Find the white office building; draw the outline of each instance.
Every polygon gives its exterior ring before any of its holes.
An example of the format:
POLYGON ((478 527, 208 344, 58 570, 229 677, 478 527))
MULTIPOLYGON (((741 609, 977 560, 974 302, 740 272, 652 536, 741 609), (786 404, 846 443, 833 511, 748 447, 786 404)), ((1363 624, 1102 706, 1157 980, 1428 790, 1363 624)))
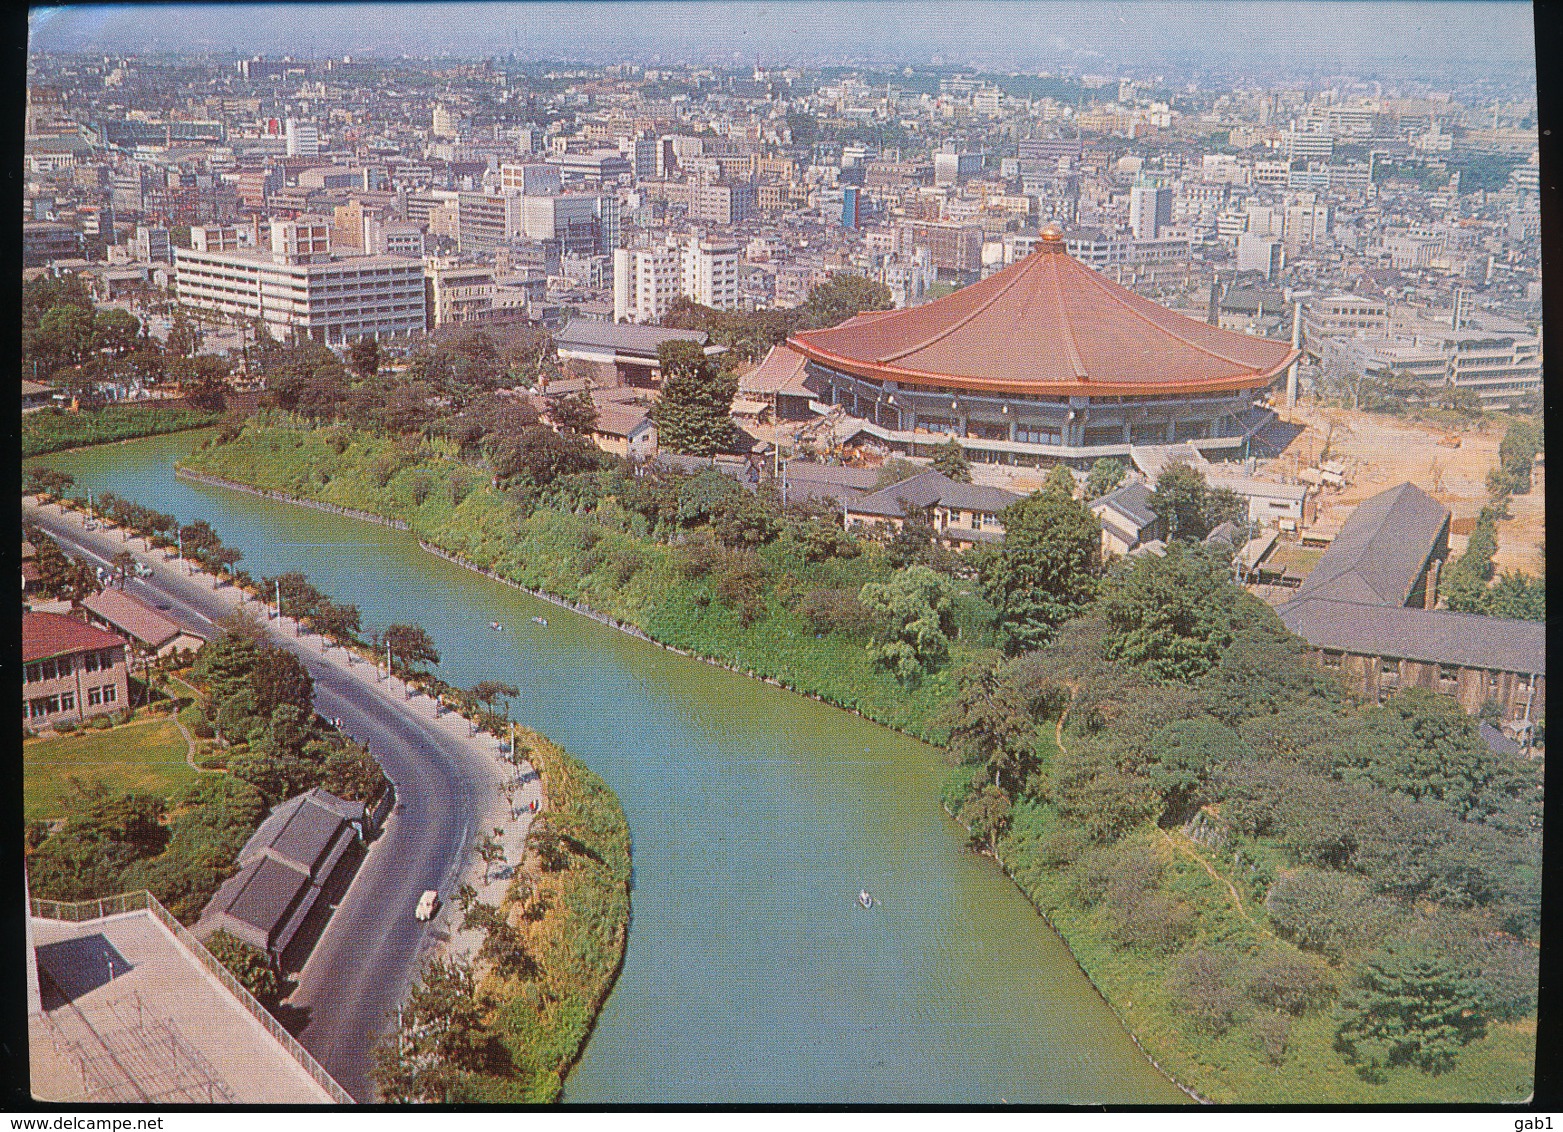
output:
POLYGON ((317 156, 320 151, 319 135, 316 126, 289 117, 285 122, 285 143, 287 156, 317 156))
MULTIPOLYGON (((388 256, 333 257, 330 252, 330 221, 320 217, 303 217, 290 221, 273 220, 269 227, 270 247, 257 249, 203 250, 175 249, 175 291, 181 305, 243 320, 262 319, 275 338, 307 337, 329 346, 341 346, 361 337, 380 338, 423 331, 427 324, 423 268, 421 261, 388 256)), ((220 236, 212 240, 202 231, 203 246, 225 245, 228 241, 220 236)))
POLYGON ((1129 220, 1133 237, 1137 240, 1149 240, 1157 238, 1163 228, 1171 224, 1174 192, 1171 187, 1146 184, 1137 184, 1130 191, 1129 220))
POLYGON ((690 235, 669 237, 665 242, 642 248, 614 250, 614 321, 646 323, 659 321, 681 296, 715 309, 736 310, 739 301, 738 266, 742 248, 738 244, 706 240, 690 235))
POLYGON ((1264 274, 1266 279, 1273 279, 1285 265, 1285 247, 1280 239, 1245 232, 1238 238, 1236 261, 1237 271, 1242 272, 1255 271, 1264 274))

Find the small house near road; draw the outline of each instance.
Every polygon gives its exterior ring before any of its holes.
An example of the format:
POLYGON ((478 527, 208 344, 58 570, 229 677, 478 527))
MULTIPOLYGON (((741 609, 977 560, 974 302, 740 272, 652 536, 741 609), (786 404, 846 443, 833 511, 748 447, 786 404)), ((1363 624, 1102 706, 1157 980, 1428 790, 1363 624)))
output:
POLYGON ((176 652, 196 652, 206 643, 201 636, 184 628, 162 613, 124 592, 110 587, 85 599, 82 603, 91 621, 119 635, 142 655, 164 657, 176 652))

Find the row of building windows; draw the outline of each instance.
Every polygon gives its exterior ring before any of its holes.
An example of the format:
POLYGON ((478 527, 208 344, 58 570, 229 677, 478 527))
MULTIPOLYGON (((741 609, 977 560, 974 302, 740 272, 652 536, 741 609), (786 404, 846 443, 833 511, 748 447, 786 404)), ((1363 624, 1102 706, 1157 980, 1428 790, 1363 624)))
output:
MULTIPOLYGON (((1393 658, 1380 658, 1379 674, 1381 678, 1399 679, 1402 661, 1393 658)), ((1456 666, 1440 665, 1438 675, 1439 683, 1446 686, 1457 684, 1460 677, 1460 669, 1456 666)), ((1344 653, 1332 650, 1324 650, 1322 654, 1324 667, 1338 668, 1342 666, 1344 653)), ((1499 689, 1501 672, 1489 670, 1486 674, 1488 689, 1495 692, 1499 689)))
MULTIPOLYGON (((72 676, 75 664, 70 656, 63 656, 31 663, 24 666, 24 683, 31 683, 72 676)), ((112 668, 116 659, 114 650, 106 649, 92 651, 81 654, 83 671, 92 672, 112 668)))
MULTIPOLYGON (((54 714, 77 710, 75 692, 67 691, 58 694, 32 698, 27 705, 29 718, 35 719, 54 714)), ((100 706, 117 702, 117 685, 107 684, 87 689, 87 706, 100 706)))

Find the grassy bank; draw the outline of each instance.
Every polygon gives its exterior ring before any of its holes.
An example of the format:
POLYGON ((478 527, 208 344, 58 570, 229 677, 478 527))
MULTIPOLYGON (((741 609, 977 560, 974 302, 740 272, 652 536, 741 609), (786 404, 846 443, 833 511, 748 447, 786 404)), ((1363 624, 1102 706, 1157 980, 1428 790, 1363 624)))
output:
POLYGON ((22 416, 22 452, 23 458, 79 447, 207 427, 217 422, 219 414, 189 409, 120 404, 76 412, 50 408, 22 416))
POLYGON ((806 563, 793 547, 775 543, 757 551, 769 578, 761 608, 748 617, 722 599, 717 578, 688 576, 675 548, 648 538, 644 520, 606 500, 587 515, 540 508, 527 515, 490 483, 487 472, 443 455, 436 446, 416 446, 339 426, 315 429, 271 426, 263 420, 227 444, 208 446, 191 454, 180 466, 253 486, 405 520, 420 538, 523 585, 575 601, 636 626, 660 642, 752 672, 919 737, 940 741, 934 718, 957 691, 951 674, 987 643, 968 634, 952 646, 950 665, 909 689, 868 658, 865 633, 837 630, 821 633, 793 607, 804 591, 857 591, 865 583, 892 572, 875 549, 855 559, 806 563))
POLYGON ((525 975, 506 978, 490 970, 479 987, 495 1002, 488 1023, 507 1053, 507 1071, 477 1075, 472 1099, 495 1102, 545 1103, 558 1100, 566 1073, 580 1055, 624 958, 630 920, 631 844, 626 818, 616 796, 589 768, 548 740, 529 732, 524 734, 529 758, 542 776, 548 809, 535 820, 558 838, 564 852, 555 858, 532 847, 519 866, 499 911, 517 928, 532 967, 525 975))
MULTIPOLYGON (((1216 1103, 1301 1104, 1513 1103, 1524 1099, 1534 1086, 1535 1018, 1489 1024, 1487 1035, 1464 1049, 1452 1071, 1433 1076, 1408 1065, 1389 1067, 1379 1082, 1367 1082, 1334 1050, 1335 1024, 1330 1009, 1315 1009, 1288 1019, 1283 1057, 1267 1057, 1255 1013, 1219 1035, 1195 1027, 1187 1008, 1168 988, 1174 980, 1175 956, 1152 949, 1124 947, 1113 940, 1116 926, 1109 906, 1083 907, 1072 887, 1076 878, 1050 858, 1049 839, 1061 830, 1057 815, 1047 806, 1028 802, 1017 807, 1011 834, 1000 843, 1000 854, 1016 882, 1056 928, 1090 978, 1149 1055, 1170 1075, 1216 1103)), ((1144 847, 1164 865, 1159 892, 1192 910, 1189 945, 1235 954, 1253 966, 1282 957, 1304 960, 1297 948, 1272 933, 1262 900, 1254 900, 1243 875, 1230 867, 1229 855, 1210 851, 1179 831, 1154 830, 1135 834, 1126 844, 1144 847)))

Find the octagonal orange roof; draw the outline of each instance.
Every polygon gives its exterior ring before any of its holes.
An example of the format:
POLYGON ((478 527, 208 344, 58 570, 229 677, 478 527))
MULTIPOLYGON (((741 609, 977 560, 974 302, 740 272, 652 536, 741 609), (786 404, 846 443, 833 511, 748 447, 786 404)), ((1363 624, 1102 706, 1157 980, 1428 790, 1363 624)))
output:
POLYGON ((862 313, 833 328, 797 331, 787 344, 819 365, 861 377, 989 392, 1091 395, 1161 395, 1227 391, 1266 385, 1298 356, 1288 343, 1220 329, 1169 310, 1110 281, 1067 254, 1057 229, 1045 230, 1033 254, 982 281, 918 308, 862 313))

